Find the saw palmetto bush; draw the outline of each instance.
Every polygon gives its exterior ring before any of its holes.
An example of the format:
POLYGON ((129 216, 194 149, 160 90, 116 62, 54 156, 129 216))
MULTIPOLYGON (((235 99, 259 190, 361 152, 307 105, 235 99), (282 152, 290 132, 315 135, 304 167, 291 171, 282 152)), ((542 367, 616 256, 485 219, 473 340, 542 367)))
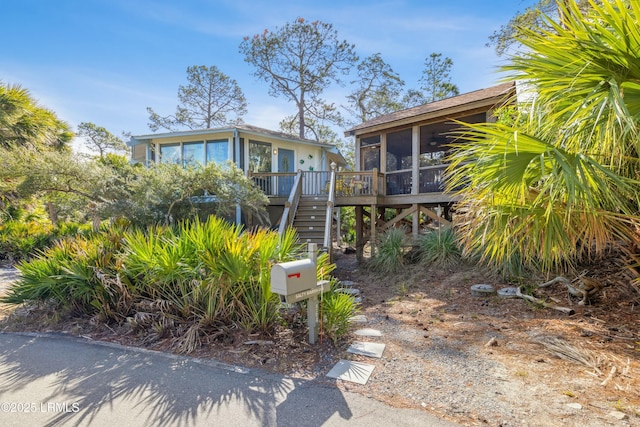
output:
POLYGON ((335 344, 350 331, 351 319, 357 313, 359 308, 354 296, 346 293, 332 291, 325 293, 322 297, 321 306, 323 323, 322 324, 323 334, 332 339, 335 344))
POLYGON ((507 123, 470 124, 467 131, 461 131, 459 142, 451 159, 449 189, 463 187, 460 193, 463 199, 459 206, 459 229, 465 251, 479 252, 483 260, 508 272, 526 266, 547 271, 572 267, 576 262, 600 255, 614 244, 625 245, 635 240, 639 200, 638 165, 640 106, 640 1, 611 0, 603 2, 592 1, 589 11, 581 12, 573 0, 560 5, 563 20, 560 24, 547 19, 551 30, 539 32, 524 30, 520 40, 526 49, 514 56, 504 70, 510 74, 510 79, 524 82, 529 101, 520 98, 518 106, 520 117, 507 123))
POLYGON ((408 239, 406 235, 407 230, 403 227, 389 229, 380 234, 376 247, 376 252, 371 258, 370 265, 373 270, 380 273, 389 274, 398 272, 405 264, 405 249, 408 245, 408 239))
POLYGON ((14 262, 22 261, 34 256, 40 251, 44 250, 49 247, 57 240, 69 236, 87 235, 90 234, 90 226, 76 223, 61 223, 54 225, 47 220, 9 220, 0 223, 0 258, 14 262))
POLYGON ((279 299, 270 290, 270 270, 273 263, 291 260, 301 252, 294 232, 290 231, 281 237, 277 233, 261 229, 250 232, 216 217, 212 217, 205 222, 195 221, 186 222, 175 228, 158 227, 143 231, 135 231, 125 236, 125 270, 131 281, 135 283, 143 298, 165 301, 161 306, 168 317, 178 315, 183 319, 194 322, 204 329, 213 325, 226 325, 237 323, 249 330, 270 328, 277 318, 279 299))
POLYGON ((117 273, 122 266, 119 256, 122 235, 120 230, 108 230, 102 233, 96 233, 86 237, 79 236, 59 240, 31 261, 23 261, 17 266, 21 274, 20 278, 10 289, 8 293, 2 300, 7 303, 18 304, 30 301, 43 302, 50 302, 61 308, 66 308, 85 315, 97 315, 104 320, 111 319, 122 320, 130 311, 133 303, 130 287, 126 282, 121 281, 117 273))
POLYGON ((420 262, 428 266, 441 267, 450 267, 459 263, 461 259, 461 251, 458 243, 456 239, 456 234, 452 227, 445 228, 441 227, 418 237, 416 244, 418 249, 420 262))
MULTIPOLYGON (((216 217, 210 217, 206 222, 188 221, 173 227, 154 227, 142 229, 113 226, 89 237, 63 240, 30 261, 19 264, 22 276, 2 301, 15 304, 32 301, 49 302, 61 307, 68 307, 78 314, 94 316, 106 321, 127 322, 150 341, 172 336, 177 351, 192 352, 206 336, 212 339, 227 337, 230 330, 239 326, 248 331, 271 331, 280 320, 280 298, 271 292, 270 273, 274 264, 304 257, 294 230, 289 230, 282 237, 277 232, 261 229, 248 231, 216 217)), ((317 279, 327 279, 335 267, 325 254, 318 258, 317 279)))

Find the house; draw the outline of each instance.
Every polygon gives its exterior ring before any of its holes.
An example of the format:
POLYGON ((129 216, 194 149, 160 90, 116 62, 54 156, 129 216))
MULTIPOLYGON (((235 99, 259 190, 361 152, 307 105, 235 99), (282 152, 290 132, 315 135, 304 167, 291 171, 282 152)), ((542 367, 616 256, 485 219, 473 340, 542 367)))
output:
MULTIPOLYGON (((426 224, 434 221, 445 225, 450 224, 450 213, 457 197, 445 191, 445 174, 448 146, 453 140, 450 133, 461 126, 455 121, 470 123, 495 121, 495 109, 515 100, 516 88, 515 83, 506 83, 377 117, 347 130, 344 135, 355 138, 355 171, 340 171, 337 167, 345 163, 335 146, 246 125, 215 129, 135 136, 131 139, 132 159, 147 164, 151 162, 172 162, 183 163, 234 160, 269 197, 269 212, 272 223, 278 226, 281 233, 289 227, 295 227, 301 241, 319 244, 328 250, 331 246, 335 208, 346 206, 356 207, 356 251, 358 259, 362 258, 364 247, 367 241, 375 243, 377 233, 401 223, 408 225, 415 237, 426 224)), ((243 220, 239 211, 236 216, 237 223, 243 220)))
MULTIPOLYGON (((344 135, 355 137, 356 170, 376 172, 382 181, 376 198, 356 207, 356 240, 359 257, 366 239, 363 234, 364 217, 376 218, 370 222, 369 240, 375 241, 376 230, 383 230, 409 218, 413 235, 417 236, 423 219, 435 220, 442 224, 448 224, 450 209, 455 201, 455 196, 444 191, 448 146, 454 139, 450 132, 460 128, 460 124, 456 122, 475 123, 495 121, 495 109, 513 101, 517 90, 513 81, 377 117, 347 130, 344 135), (395 215, 390 219, 383 213, 390 208, 395 209, 395 215)), ((341 205, 345 202, 337 197, 336 205, 341 205)))
MULTIPOLYGON (((131 152, 131 161, 149 165, 153 163, 204 164, 211 162, 223 163, 229 160, 234 162, 249 175, 265 173, 272 174, 269 178, 255 177, 256 182, 268 196, 277 197, 281 196, 288 197, 293 183, 294 172, 298 170, 311 171, 328 171, 330 163, 345 164, 344 159, 335 146, 245 124, 210 129, 182 131, 132 136, 128 142, 131 152)), ((275 224, 283 210, 275 205, 269 208, 271 219, 275 224)), ((247 219, 237 209, 235 223, 246 223, 247 219)))
MULTIPOLYGON (((349 206, 356 207, 356 254, 361 259, 366 241, 375 242, 376 234, 400 223, 408 225, 415 237, 426 223, 434 221, 445 225, 450 224, 450 212, 456 200, 454 195, 444 191, 448 144, 453 141, 450 132, 461 127, 456 121, 471 123, 494 121, 496 108, 513 101, 516 90, 514 83, 506 83, 377 117, 347 130, 344 135, 355 138, 355 171, 338 171, 335 176, 323 175, 311 176, 307 171, 298 179, 303 183, 298 195, 293 193, 288 197, 270 196, 271 204, 285 207, 280 226, 293 225, 307 241, 316 241, 326 246, 330 245, 331 213, 332 207, 349 206), (326 206, 327 213, 320 217, 316 213, 326 206)), ((255 174, 263 179, 271 179, 273 174, 255 174)))

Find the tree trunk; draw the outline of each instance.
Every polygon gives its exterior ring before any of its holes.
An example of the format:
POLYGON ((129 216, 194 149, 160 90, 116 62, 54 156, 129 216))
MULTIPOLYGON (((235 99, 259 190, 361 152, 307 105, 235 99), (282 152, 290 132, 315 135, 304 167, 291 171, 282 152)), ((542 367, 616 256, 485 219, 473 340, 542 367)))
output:
POLYGON ((53 203, 54 202, 49 201, 48 200, 47 205, 48 209, 51 223, 55 226, 58 221, 57 209, 53 203))
POLYGON ((299 113, 298 111, 299 117, 299 137, 303 139, 305 138, 305 126, 304 105, 304 92, 301 92, 300 96, 300 100, 298 105, 299 113))

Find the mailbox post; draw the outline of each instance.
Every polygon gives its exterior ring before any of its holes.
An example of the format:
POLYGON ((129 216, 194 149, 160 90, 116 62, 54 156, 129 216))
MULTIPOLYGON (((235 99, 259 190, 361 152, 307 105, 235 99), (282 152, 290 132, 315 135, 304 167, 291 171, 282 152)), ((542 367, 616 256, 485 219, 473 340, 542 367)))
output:
POLYGON ((271 272, 271 291, 279 295, 283 296, 287 303, 293 303, 308 299, 307 310, 307 316, 309 331, 309 343, 314 344, 318 340, 319 328, 318 314, 319 310, 318 295, 324 291, 324 287, 329 284, 329 281, 317 281, 316 265, 317 255, 317 244, 309 243, 309 254, 311 258, 277 264, 272 267, 271 272))
MULTIPOLYGON (((318 294, 310 295, 307 305, 307 318, 309 333, 309 344, 315 344, 319 335, 319 309, 318 294)), ((308 251, 309 259, 311 259, 316 266, 317 262, 317 243, 308 243, 308 251)), ((323 290, 323 285, 317 285, 322 293, 323 290)), ((317 269, 316 271, 316 278, 317 276, 317 269)))

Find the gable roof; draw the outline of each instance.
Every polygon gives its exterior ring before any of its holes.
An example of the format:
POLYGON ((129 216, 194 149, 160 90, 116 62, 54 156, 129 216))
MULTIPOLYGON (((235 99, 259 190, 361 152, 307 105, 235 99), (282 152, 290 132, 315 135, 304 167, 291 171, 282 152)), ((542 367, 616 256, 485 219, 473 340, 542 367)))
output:
POLYGON ((427 119, 445 116, 454 111, 463 111, 485 106, 489 108, 494 105, 507 101, 511 96, 515 94, 515 82, 508 82, 491 87, 470 92, 456 96, 380 116, 362 123, 346 131, 344 136, 349 136, 375 130, 375 128, 386 128, 410 123, 427 119))

